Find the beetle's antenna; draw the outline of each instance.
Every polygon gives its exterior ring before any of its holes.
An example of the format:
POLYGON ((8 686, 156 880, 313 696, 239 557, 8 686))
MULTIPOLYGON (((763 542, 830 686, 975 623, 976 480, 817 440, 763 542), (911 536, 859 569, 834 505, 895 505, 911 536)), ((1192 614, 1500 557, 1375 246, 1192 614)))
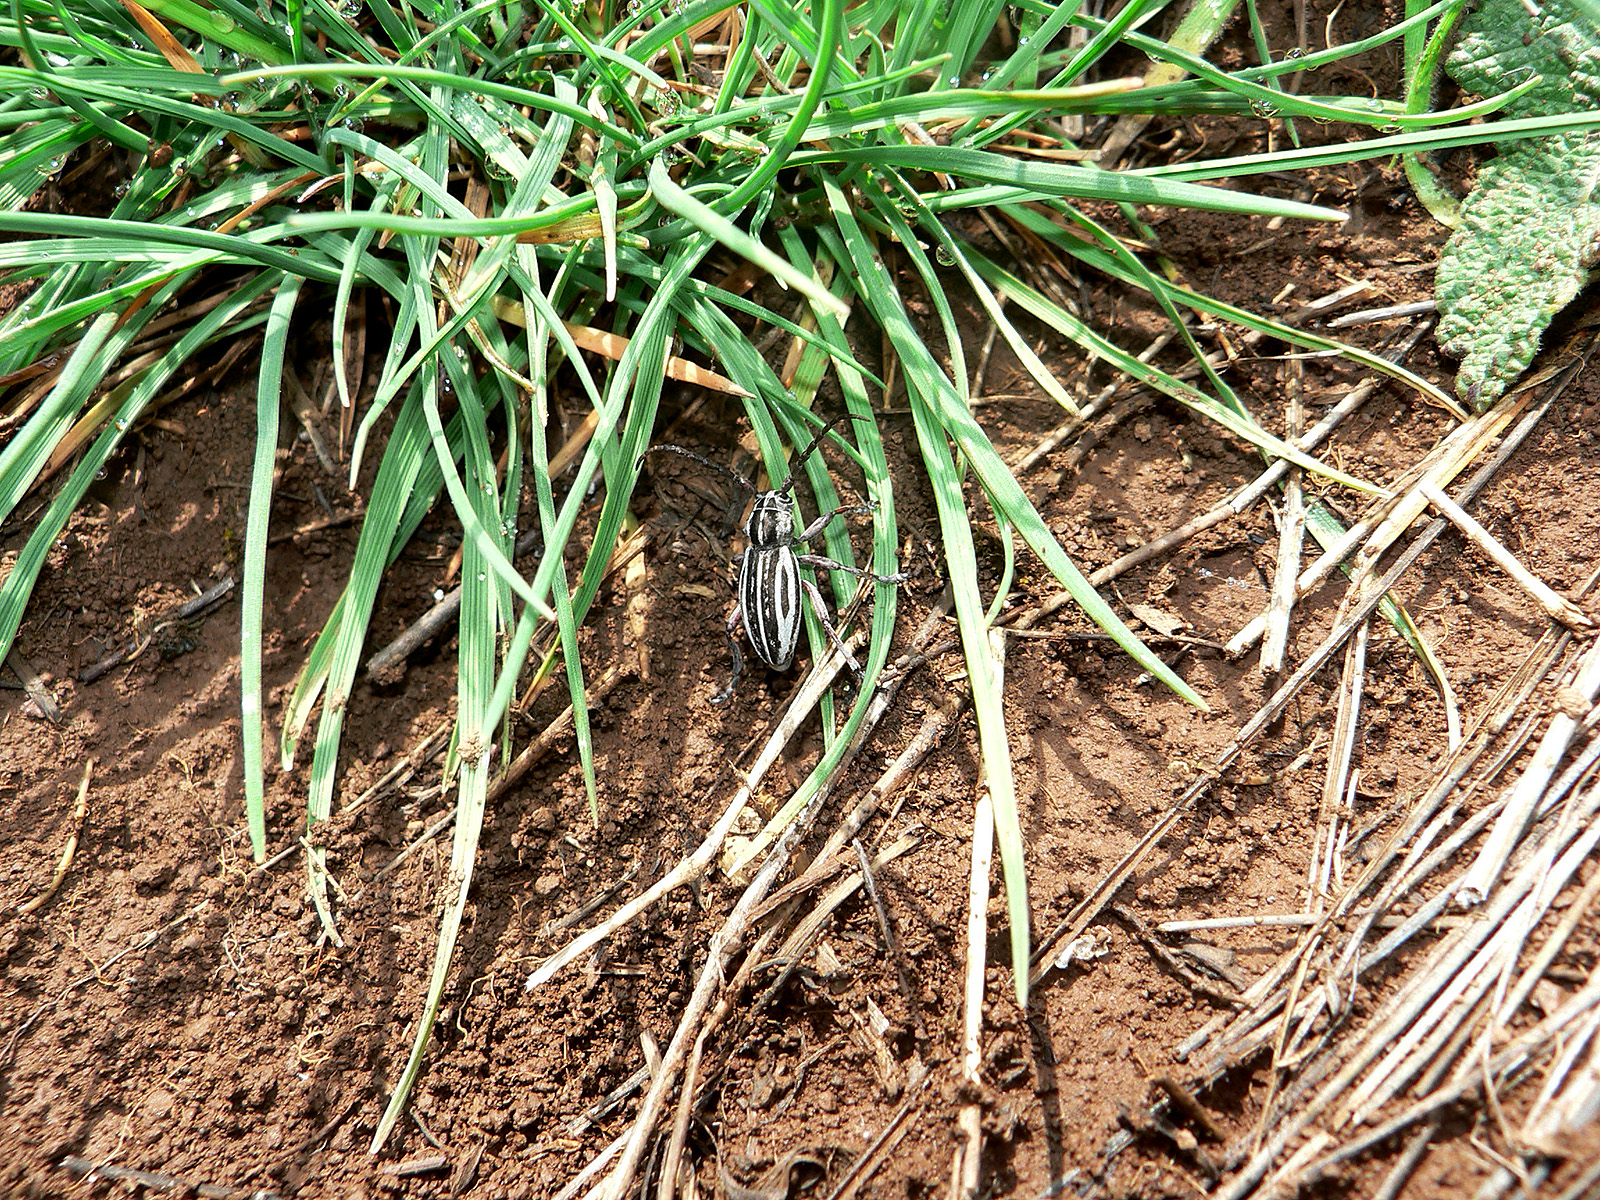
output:
POLYGON ((834 427, 844 420, 866 419, 863 415, 846 412, 835 417, 822 426, 805 450, 793 462, 788 478, 778 490, 780 494, 791 494, 798 470, 816 450, 823 440, 834 427))
POLYGON ((640 464, 648 454, 658 452, 671 452, 690 459, 702 465, 728 476, 752 496, 758 495, 758 489, 744 476, 731 468, 712 460, 686 448, 672 444, 659 444, 648 448, 640 455, 640 464))

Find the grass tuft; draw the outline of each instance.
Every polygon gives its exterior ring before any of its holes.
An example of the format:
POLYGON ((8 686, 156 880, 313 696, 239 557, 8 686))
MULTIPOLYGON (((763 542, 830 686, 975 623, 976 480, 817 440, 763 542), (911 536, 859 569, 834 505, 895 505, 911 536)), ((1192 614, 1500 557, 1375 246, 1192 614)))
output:
MULTIPOLYGON (((1136 0, 1103 21, 1069 3, 697 2, 272 3, 13 0, 0 21, 12 58, 0 81, 0 280, 26 292, 0 319, 0 521, 12 519, 75 456, 0 585, 0 659, 11 649, 47 553, 89 487, 200 355, 219 343, 259 337, 258 438, 243 556, 242 681, 248 821, 256 860, 266 856, 260 634, 277 417, 294 334, 327 304, 343 460, 352 486, 372 467, 348 582, 290 689, 278 735, 285 770, 313 732, 305 820, 309 885, 328 938, 340 937, 320 838, 334 801, 344 720, 385 571, 442 497, 463 527, 457 725, 447 768, 458 793, 451 875, 434 971, 407 1068, 372 1147, 380 1147, 420 1069, 449 973, 490 784, 512 757, 510 715, 531 669, 565 671, 591 813, 604 801, 587 726, 581 630, 633 513, 639 456, 652 443, 667 375, 698 366, 741 402, 771 476, 819 419, 807 410, 830 369, 853 417, 849 450, 873 501, 872 569, 898 570, 892 470, 878 426, 884 378, 902 381, 916 430, 917 462, 936 502, 1007 891, 1016 998, 1025 1004, 1030 941, 1023 833, 1011 780, 1002 667, 991 638, 1018 539, 1149 674, 1202 708, 1201 697, 1138 640, 1074 565, 978 422, 947 280, 961 276, 1040 389, 1071 413, 1083 401, 1028 348, 1035 321, 1257 447, 1343 488, 1375 489, 1265 430, 1183 329, 1197 381, 1139 359, 1052 294, 1052 273, 1086 270, 1150 297, 1177 325, 1199 312, 1311 350, 1343 352, 1448 405, 1435 388, 1387 362, 1224 305, 1167 277, 1139 206, 1190 206, 1251 218, 1339 221, 1337 210, 1203 183, 1590 127, 1593 113, 1490 120, 1519 90, 1446 113, 1423 112, 1415 99, 1313 94, 1316 69, 1397 40, 1414 60, 1460 4, 1444 0, 1365 40, 1226 72, 1198 55, 1212 35, 1161 41, 1165 4, 1136 0), (1061 130, 1098 118, 1195 113, 1298 122, 1302 148, 1116 171, 1092 164, 1061 130), (364 292, 381 297, 389 315, 380 370, 367 386, 349 373, 364 292), (558 389, 567 408, 588 406, 592 430, 567 475, 552 478, 548 437, 558 389), (985 596, 971 525, 991 518, 1007 545, 1004 586, 985 596), (1033 261, 1011 264, 946 221, 966 210, 1033 261), (800 346, 798 369, 782 377, 757 349, 761 328, 785 330, 800 346), (875 376, 845 333, 851 315, 881 332, 891 360, 875 376), (787 297, 726 286, 739 259, 788 289, 787 297), (114 192, 77 201, 58 179, 116 177, 114 192), (1384 135, 1322 142, 1306 133, 1328 120, 1384 135), (543 550, 528 576, 512 560, 527 521, 543 550), (944 337, 942 354, 910 312, 926 300, 944 337), (1167 66, 1149 84, 1125 73, 1141 53, 1167 66), (151 322, 184 313, 175 339, 152 340, 151 322)), ((810 778, 756 844, 769 846, 823 785, 864 713, 894 636, 896 595, 877 587, 862 686, 810 778)), ((833 492, 820 456, 806 470, 819 503, 833 492)), ((830 529, 828 552, 849 560, 848 536, 830 529)))

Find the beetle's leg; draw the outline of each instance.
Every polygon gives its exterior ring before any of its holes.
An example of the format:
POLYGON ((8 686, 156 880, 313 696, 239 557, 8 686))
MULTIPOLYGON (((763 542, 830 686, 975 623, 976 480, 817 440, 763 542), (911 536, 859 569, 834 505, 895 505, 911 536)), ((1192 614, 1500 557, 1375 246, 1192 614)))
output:
POLYGON ((822 556, 807 554, 797 554, 796 558, 801 563, 819 570, 840 571, 878 583, 889 584, 898 584, 906 581, 912 576, 904 572, 886 576, 877 574, 864 569, 840 563, 822 556))
POLYGON ((725 689, 711 700, 711 704, 718 705, 726 703, 733 695, 743 669, 742 654, 737 638, 737 632, 742 620, 742 610, 736 602, 729 616, 725 626, 732 660, 732 670, 730 679, 725 689))
POLYGON ((859 680, 862 670, 857 660, 839 638, 829 618, 824 600, 815 585, 808 580, 802 579, 802 586, 808 596, 814 612, 822 626, 830 642, 839 655, 844 659, 859 680))
POLYGON ((821 516, 809 526, 794 536, 794 543, 806 542, 817 536, 835 518, 842 515, 846 516, 866 514, 875 511, 875 505, 871 503, 847 505, 835 509, 821 516))

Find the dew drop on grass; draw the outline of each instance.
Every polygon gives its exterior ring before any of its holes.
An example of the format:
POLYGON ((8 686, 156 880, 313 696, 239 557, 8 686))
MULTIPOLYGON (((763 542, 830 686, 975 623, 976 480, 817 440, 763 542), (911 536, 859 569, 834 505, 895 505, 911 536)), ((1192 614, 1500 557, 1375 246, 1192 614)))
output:
POLYGON ((935 255, 936 262, 941 266, 946 267, 952 267, 956 264, 954 256, 948 248, 942 244, 937 247, 935 255))

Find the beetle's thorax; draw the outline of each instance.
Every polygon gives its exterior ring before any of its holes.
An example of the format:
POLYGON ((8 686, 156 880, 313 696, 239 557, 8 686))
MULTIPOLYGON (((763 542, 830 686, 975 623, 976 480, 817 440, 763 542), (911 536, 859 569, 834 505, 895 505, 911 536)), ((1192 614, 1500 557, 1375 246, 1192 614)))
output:
POLYGON ((749 545, 755 549, 773 548, 790 545, 793 540, 793 516, 792 501, 786 493, 779 491, 757 493, 745 530, 749 545))

